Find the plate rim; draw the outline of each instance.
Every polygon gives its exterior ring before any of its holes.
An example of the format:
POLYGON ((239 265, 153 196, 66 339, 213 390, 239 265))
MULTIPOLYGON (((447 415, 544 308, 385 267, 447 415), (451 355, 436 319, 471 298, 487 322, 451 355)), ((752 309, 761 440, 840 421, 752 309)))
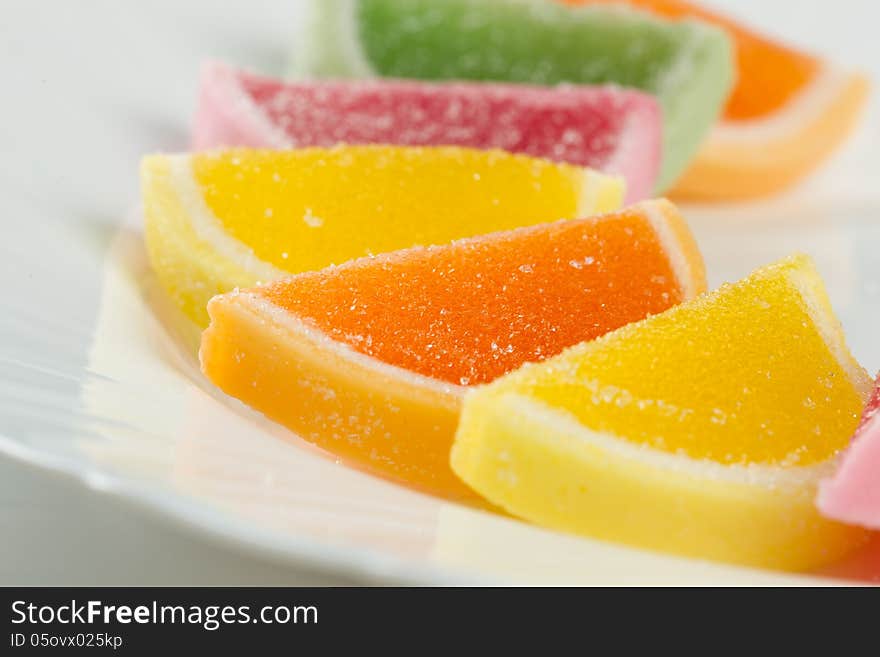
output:
MULTIPOLYGON (((377 586, 561 586, 557 584, 527 584, 457 568, 444 567, 425 560, 397 557, 367 546, 346 547, 326 541, 266 528, 194 499, 142 483, 95 465, 81 463, 71 458, 30 447, 0 432, 0 453, 20 464, 68 481, 90 493, 109 497, 187 533, 192 533, 246 555, 286 567, 295 567, 350 578, 358 585, 377 586)), ((743 573, 746 581, 720 584, 711 578, 699 583, 683 582, 683 586, 857 586, 871 583, 827 575, 752 568, 734 564, 688 558, 611 543, 615 547, 688 562, 708 564, 743 573), (761 576, 761 582, 749 581, 748 573, 761 576)), ((590 538, 560 534, 584 541, 590 538)), ((527 525, 540 530, 544 528, 527 525)))

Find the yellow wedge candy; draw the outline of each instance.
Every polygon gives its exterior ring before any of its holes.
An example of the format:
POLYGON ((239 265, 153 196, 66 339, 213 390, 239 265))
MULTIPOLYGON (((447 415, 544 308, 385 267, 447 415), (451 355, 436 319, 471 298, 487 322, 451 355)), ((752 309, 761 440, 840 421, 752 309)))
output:
POLYGON ((590 342, 573 347, 554 359, 525 367, 467 395, 451 458, 452 468, 468 485, 511 513, 544 526, 662 551, 764 567, 801 570, 835 560, 864 540, 864 532, 821 518, 812 504, 818 480, 832 469, 837 452, 848 443, 870 388, 870 379, 849 353, 819 277, 808 257, 796 256, 759 270, 744 280, 590 342))
POLYGON ((417 245, 444 244, 459 238, 617 209, 623 200, 623 181, 582 168, 496 151, 484 151, 453 147, 417 148, 382 146, 342 146, 329 149, 314 148, 285 151, 233 150, 191 155, 149 156, 141 164, 147 243, 151 261, 161 280, 180 307, 199 324, 207 326, 206 302, 216 294, 363 256, 417 245))

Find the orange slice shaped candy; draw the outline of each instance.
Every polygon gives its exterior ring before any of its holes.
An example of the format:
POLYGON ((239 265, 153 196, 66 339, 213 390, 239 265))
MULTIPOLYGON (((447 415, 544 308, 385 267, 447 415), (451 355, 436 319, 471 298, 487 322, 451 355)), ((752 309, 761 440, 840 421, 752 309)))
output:
POLYGON ((476 496, 451 471, 448 457, 466 387, 487 382, 526 363, 556 355, 565 348, 666 309, 705 290, 704 268, 690 233, 674 207, 667 201, 650 201, 616 213, 586 219, 563 221, 461 240, 448 245, 404 250, 303 274, 264 286, 217 296, 208 305, 211 323, 202 338, 200 354, 203 372, 220 388, 342 459, 374 473, 445 497, 461 499, 476 496))
POLYGON ((776 192, 796 182, 820 165, 847 136, 856 122, 868 95, 869 82, 862 75, 840 70, 831 63, 768 38, 727 17, 682 0, 563 0, 570 4, 582 4, 615 2, 630 5, 672 18, 695 18, 723 27, 735 42, 738 79, 725 107, 724 120, 716 127, 690 167, 674 188, 675 196, 706 199, 756 197, 776 192))

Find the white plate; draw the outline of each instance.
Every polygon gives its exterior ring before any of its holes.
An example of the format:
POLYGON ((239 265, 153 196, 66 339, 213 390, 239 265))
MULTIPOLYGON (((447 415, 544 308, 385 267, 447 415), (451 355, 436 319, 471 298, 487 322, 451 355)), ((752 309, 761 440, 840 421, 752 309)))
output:
MULTIPOLYGON (((82 484, 175 519, 193 531, 304 568, 322 568, 378 582, 631 583, 809 583, 829 581, 674 558, 561 535, 430 498, 351 470, 213 389, 199 373, 186 327, 158 289, 146 264, 136 212, 125 212, 137 199, 137 160, 146 151, 184 148, 200 59, 217 55, 263 68, 279 68, 297 12, 295 3, 243 3, 238 16, 211 14, 212 3, 176 3, 54 3, 52 21, 41 20, 47 8, 36 3, 16 4, 0 33, 7 52, 1 68, 6 81, 0 182, 3 204, 0 263, 6 284, 0 316, 0 450, 10 456, 78 479, 82 484)), ((753 268, 797 249, 815 256, 855 353, 870 370, 880 367, 876 330, 880 323, 880 167, 877 107, 852 145, 807 185, 774 201, 740 206, 685 208, 707 259, 712 283, 738 278, 753 268)), ((870 553, 825 574, 864 574, 870 553)))

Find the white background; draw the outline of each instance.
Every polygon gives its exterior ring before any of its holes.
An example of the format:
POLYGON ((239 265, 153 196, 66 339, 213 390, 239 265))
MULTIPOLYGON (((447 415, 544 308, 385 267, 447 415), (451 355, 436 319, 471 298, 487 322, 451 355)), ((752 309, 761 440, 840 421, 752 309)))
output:
MULTIPOLYGON (((266 70, 281 70, 298 10, 294 0, 218 2, 89 0, 69 1, 1 0, 0 77, 5 86, 0 105, 0 207, 8 216, 39 208, 91 226, 98 247, 107 242, 115 224, 138 198, 137 160, 148 151, 184 148, 195 91, 199 61, 211 55, 266 70)), ((186 531, 55 477, 45 475, 0 457, 0 584, 291 584, 346 583, 332 573, 295 574, 282 566, 217 546, 186 531)), ((878 8, 873 0, 800 1, 794 0, 717 0, 709 3, 783 38, 880 77, 880 50, 877 33, 878 8)), ((0 237, 14 244, 15 233, 0 237)))

